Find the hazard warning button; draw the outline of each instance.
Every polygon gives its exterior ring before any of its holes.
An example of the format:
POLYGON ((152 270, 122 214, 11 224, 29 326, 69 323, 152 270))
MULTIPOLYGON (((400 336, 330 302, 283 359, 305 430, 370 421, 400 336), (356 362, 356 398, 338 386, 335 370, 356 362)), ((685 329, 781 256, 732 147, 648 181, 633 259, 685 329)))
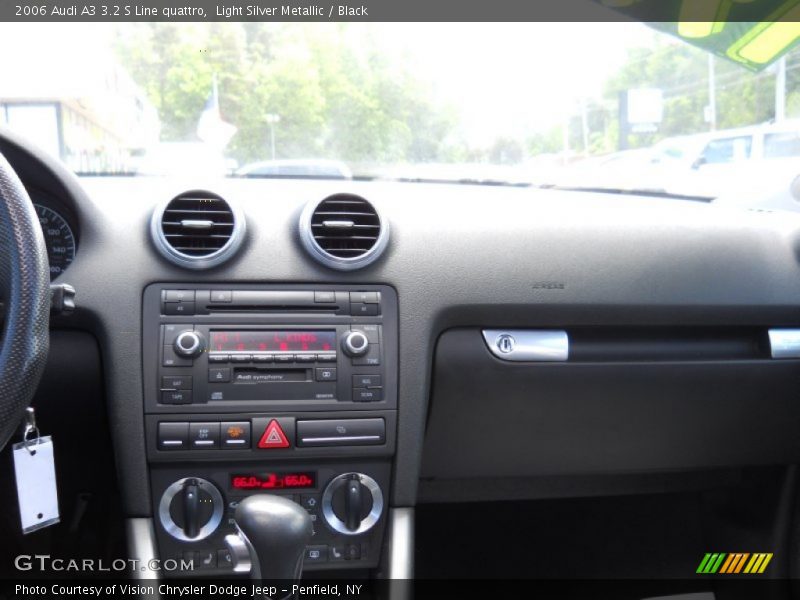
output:
POLYGON ((276 419, 270 420, 263 433, 258 444, 258 448, 266 449, 285 448, 290 447, 290 443, 280 424, 276 419))

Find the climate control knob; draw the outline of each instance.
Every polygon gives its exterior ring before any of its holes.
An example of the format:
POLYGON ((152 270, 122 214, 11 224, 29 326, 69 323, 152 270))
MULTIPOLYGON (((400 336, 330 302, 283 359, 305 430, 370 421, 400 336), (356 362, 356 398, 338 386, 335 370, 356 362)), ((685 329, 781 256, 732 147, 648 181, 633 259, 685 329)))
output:
POLYGON ((198 333, 194 331, 184 331, 177 336, 173 345, 176 354, 182 357, 191 358, 195 358, 201 354, 205 348, 205 342, 203 337, 198 333))
POLYGON ((376 481, 367 475, 360 473, 345 473, 334 478, 325 489, 322 499, 322 510, 325 521, 334 530, 345 535, 358 535, 369 531, 379 520, 382 514, 384 505, 382 492, 376 481))
POLYGON ((342 339, 342 346, 345 354, 351 357, 356 357, 365 355, 368 351, 369 347, 369 343, 368 339, 364 333, 360 331, 351 331, 342 339))
POLYGON ((175 482, 166 489, 162 495, 159 507, 159 518, 165 531, 173 537, 182 541, 198 541, 206 538, 214 532, 220 524, 223 516, 224 504, 222 497, 216 486, 204 479, 196 477, 188 477, 175 482))

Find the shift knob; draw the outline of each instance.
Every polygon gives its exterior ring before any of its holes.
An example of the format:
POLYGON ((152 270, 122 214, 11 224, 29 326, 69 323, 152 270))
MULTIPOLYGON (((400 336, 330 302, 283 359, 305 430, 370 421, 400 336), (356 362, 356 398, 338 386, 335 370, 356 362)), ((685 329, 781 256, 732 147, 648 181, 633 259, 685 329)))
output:
POLYGON ((239 502, 234 515, 236 524, 248 543, 252 565, 251 575, 253 579, 267 579, 300 580, 306 547, 312 537, 312 521, 306 510, 296 503, 286 498, 268 494, 254 494, 239 502))

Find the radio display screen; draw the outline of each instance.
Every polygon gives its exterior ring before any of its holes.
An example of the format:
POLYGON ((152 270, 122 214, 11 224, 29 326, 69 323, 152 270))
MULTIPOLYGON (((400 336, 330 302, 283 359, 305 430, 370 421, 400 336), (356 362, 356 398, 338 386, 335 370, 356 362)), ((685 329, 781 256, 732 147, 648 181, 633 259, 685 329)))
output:
POLYGON ((267 331, 211 331, 211 337, 210 350, 220 352, 302 352, 306 351, 313 352, 335 351, 336 333, 332 331, 283 331, 269 330, 267 331))
POLYGON ((231 489, 238 490, 271 489, 296 489, 313 488, 316 484, 316 472, 293 472, 291 473, 268 473, 233 475, 231 477, 231 489))

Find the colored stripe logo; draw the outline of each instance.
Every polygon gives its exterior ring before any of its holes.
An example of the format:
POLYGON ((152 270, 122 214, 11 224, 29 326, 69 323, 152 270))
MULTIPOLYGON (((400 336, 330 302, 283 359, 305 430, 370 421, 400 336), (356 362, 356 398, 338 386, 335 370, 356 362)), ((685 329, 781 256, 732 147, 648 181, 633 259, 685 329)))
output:
POLYGON ((773 557, 773 553, 706 553, 703 558, 696 571, 699 574, 762 574, 765 570, 773 557))

